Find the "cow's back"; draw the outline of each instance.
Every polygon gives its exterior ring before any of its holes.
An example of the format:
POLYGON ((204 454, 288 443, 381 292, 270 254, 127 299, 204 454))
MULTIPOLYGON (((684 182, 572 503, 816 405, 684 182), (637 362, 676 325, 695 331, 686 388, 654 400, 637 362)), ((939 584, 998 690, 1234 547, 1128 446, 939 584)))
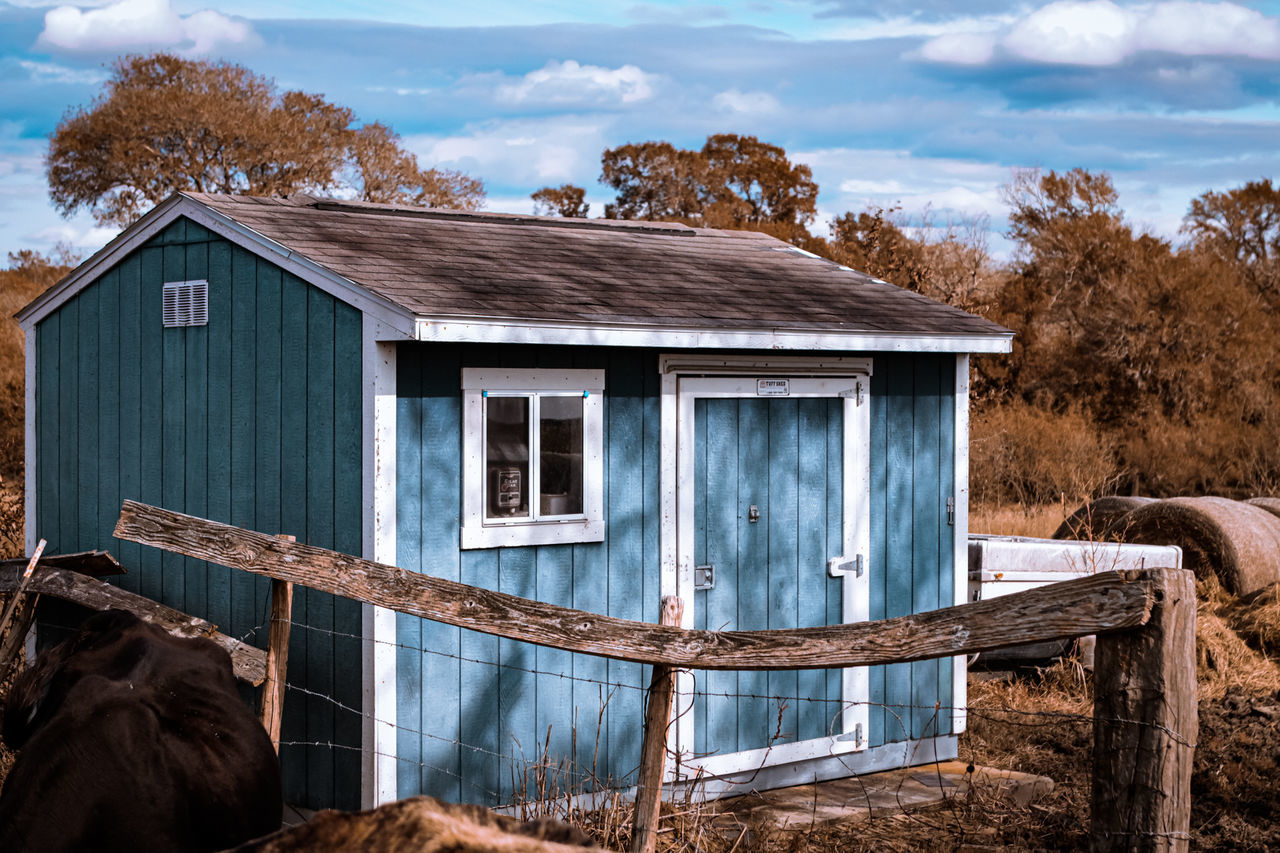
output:
POLYGON ((279 766, 265 731, 239 697, 226 652, 207 640, 176 638, 127 614, 113 612, 92 617, 75 637, 36 662, 14 685, 14 700, 6 710, 5 735, 23 743, 0 797, 0 850, 217 850, 269 832, 279 826, 281 802, 279 766))

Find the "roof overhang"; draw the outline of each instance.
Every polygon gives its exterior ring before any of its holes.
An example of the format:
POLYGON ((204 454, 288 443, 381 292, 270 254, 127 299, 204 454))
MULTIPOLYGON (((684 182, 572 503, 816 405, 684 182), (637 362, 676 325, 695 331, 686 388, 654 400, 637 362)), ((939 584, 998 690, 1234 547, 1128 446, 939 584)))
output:
POLYGON ((738 329, 574 322, 546 320, 443 317, 418 317, 414 337, 420 341, 447 343, 537 344, 645 347, 831 351, 969 353, 1006 353, 1011 352, 1013 333, 982 335, 955 335, 913 332, 889 333, 871 331, 772 329, 738 329))
POLYGON ((414 317, 408 310, 313 262, 304 256, 185 195, 175 194, 159 204, 65 277, 18 312, 16 316, 24 331, 28 331, 133 251, 138 249, 180 217, 185 217, 289 272, 379 321, 390 339, 413 339, 414 317))

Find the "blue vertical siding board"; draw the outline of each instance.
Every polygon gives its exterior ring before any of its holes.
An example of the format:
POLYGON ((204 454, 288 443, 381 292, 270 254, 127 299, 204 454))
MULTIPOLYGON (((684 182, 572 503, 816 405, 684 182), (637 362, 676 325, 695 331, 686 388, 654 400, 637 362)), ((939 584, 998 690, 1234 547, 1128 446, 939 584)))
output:
MULTIPOLYGON (((463 701, 460 713, 462 800, 492 807, 500 804, 497 794, 508 767, 498 759, 501 753, 500 727, 494 711, 499 707, 499 673, 496 665, 499 657, 499 641, 497 637, 472 631, 463 631, 460 638, 461 658, 459 683, 463 701)), ((469 585, 494 590, 498 589, 498 552, 493 549, 462 552, 460 559, 461 582, 469 585)))
MULTIPOLYGON (((887 467, 886 570, 885 617, 891 618, 911 613, 913 598, 913 521, 910 508, 914 507, 913 474, 914 426, 914 377, 911 361, 894 357, 887 366, 887 467)), ((893 664, 885 668, 885 737, 888 742, 900 741, 910 737, 912 691, 911 664, 893 664)))
MULTIPOLYGON (((844 420, 843 399, 829 399, 822 401, 825 406, 826 475, 825 479, 826 511, 825 541, 826 549, 823 566, 826 558, 844 554, 844 509, 843 430, 844 420)), ((842 669, 824 670, 826 684, 825 695, 830 701, 825 707, 826 732, 841 733, 841 711, 843 707, 843 680, 842 669)), ((829 578, 824 585, 827 624, 840 624, 843 620, 843 581, 829 578)))
POLYGON ((120 475, 120 416, 119 407, 121 366, 120 359, 120 277, 118 268, 114 268, 102 276, 96 287, 99 299, 98 316, 98 357, 97 456, 95 462, 99 470, 97 504, 98 516, 93 525, 97 547, 119 552, 110 538, 120 507, 119 491, 120 475))
MULTIPOLYGON (((163 372, 164 350, 161 306, 162 296, 164 249, 158 246, 150 246, 141 250, 141 282, 139 306, 140 354, 142 388, 139 432, 141 453, 140 483, 141 501, 154 505, 164 505, 163 458, 164 439, 163 424, 163 385, 159 380, 163 372)), ((139 590, 142 595, 157 601, 162 599, 162 552, 152 548, 141 548, 138 562, 139 590)))
POLYGON ((62 467, 59 439, 61 421, 59 410, 61 398, 60 384, 61 312, 50 314, 36 326, 36 346, 38 354, 37 377, 37 436, 39 459, 37 473, 39 489, 37 497, 37 536, 45 538, 55 549, 64 550, 60 541, 60 487, 62 467))
MULTIPOLYGON (((954 528, 945 511, 945 503, 948 498, 955 498, 955 376, 953 357, 940 357, 939 436, 938 440, 941 488, 939 499, 944 510, 939 515, 938 535, 940 557, 939 561, 940 579, 938 607, 948 607, 965 603, 955 600, 954 587, 955 552, 953 534, 954 528)), ((952 658, 943 658, 938 663, 938 694, 943 708, 936 725, 939 734, 949 734, 952 730, 952 712, 954 704, 952 658)))
MULTIPOLYGON (((741 516, 745 517, 745 495, 741 493, 738 401, 729 399, 711 399, 706 401, 707 507, 707 561, 717 569, 715 589, 707 595, 706 617, 708 630, 729 630, 742 628, 738 605, 741 570, 738 530, 741 516)), ((740 673, 730 670, 697 673, 706 683, 706 750, 711 753, 727 753, 739 750, 739 718, 743 709, 734 697, 740 690, 740 673)))
MULTIPOLYGON (((417 350, 402 344, 398 348, 397 364, 396 467, 396 537, 397 564, 403 568, 416 571, 423 570, 421 457, 423 409, 421 360, 413 357, 417 350)), ((398 613, 396 617, 397 727, 397 764, 398 794, 403 797, 429 792, 423 786, 421 718, 422 690, 421 677, 422 619, 398 613)))
MULTIPOLYGON (((361 313, 348 305, 335 302, 335 404, 334 425, 335 459, 334 548, 343 553, 359 556, 363 553, 363 448, 363 369, 362 360, 363 320, 361 313)), ((334 602, 334 634, 330 652, 334 662, 335 694, 337 700, 334 736, 336 742, 346 747, 334 750, 335 806, 342 809, 359 808, 361 789, 361 762, 363 685, 362 672, 362 605, 350 599, 336 598, 334 602)))
POLYGON ((72 299, 60 312, 59 360, 61 371, 59 386, 58 422, 57 429, 60 448, 58 477, 61 487, 59 493, 59 525, 51 542, 61 551, 73 551, 79 548, 78 530, 79 516, 78 499, 76 493, 79 480, 77 447, 79 440, 79 402, 80 386, 77 375, 78 367, 79 319, 80 299, 72 299))
MULTIPOLYGON (((258 430, 256 401, 258 322, 257 262, 254 256, 239 247, 231 249, 231 357, 230 372, 231 428, 230 477, 231 524, 248 529, 257 529, 256 469, 258 430)), ((256 578, 244 572, 232 572, 231 577, 231 626, 233 636, 244 637, 257 625, 256 578)))
MULTIPOLYGON (((826 427, 827 421, 827 401, 820 399, 802 399, 797 401, 797 458, 799 482, 797 513, 797 563, 799 571, 796 590, 797 627, 814 627, 827 624, 828 580, 826 574, 828 518, 827 509, 828 464, 826 427)), ((826 670, 806 670, 798 672, 796 685, 797 739, 804 740, 835 733, 830 729, 830 719, 836 709, 816 700, 826 697, 828 674, 826 670)))
MULTIPOLYGON (((424 410, 421 426, 419 467, 414 476, 424 494, 421 510, 421 541, 425 556, 422 571, 429 575, 455 581, 460 579, 460 550, 459 546, 460 500, 459 496, 461 408, 458 373, 427 360, 423 366, 421 382, 424 410)), ((461 789, 460 692, 456 690, 434 692, 433 684, 451 685, 460 683, 460 628, 425 620, 421 627, 422 654, 419 662, 422 685, 433 693, 421 708, 422 753, 441 778, 434 780, 444 798, 456 801, 467 794, 461 789)))
MULTIPOLYGON (((502 735, 501 743, 506 765, 499 794, 504 801, 536 793, 536 763, 539 754, 542 734, 537 728, 536 645, 502 639, 500 643, 499 698, 498 705, 502 735)), ((509 548, 499 550, 499 590, 527 598, 536 598, 536 548, 509 548)))
MULTIPOLYGON (((608 488, 605 494, 607 567, 606 613, 619 618, 642 620, 643 610, 645 553, 642 535, 645 511, 642 459, 644 452, 644 391, 638 359, 615 356, 607 378, 606 396, 608 416, 604 453, 609 474, 608 488)), ((616 777, 631 773, 639 761, 639 730, 634 721, 643 719, 643 703, 639 690, 620 688, 613 692, 608 705, 605 743, 602 750, 615 782, 622 782, 616 777)), ((630 685, 640 684, 642 668, 639 664, 611 660, 606 663, 607 681, 630 685)))
MULTIPOLYGON (((537 697, 536 720, 537 732, 556 776, 575 771, 566 761, 572 752, 573 725, 572 700, 572 656, 569 652, 542 645, 537 651, 537 697)), ((561 545, 538 547, 536 553, 537 600, 567 606, 573 599, 572 547, 561 545)))
MULTIPOLYGON (((742 521, 738 526, 738 627, 743 630, 766 629, 768 618, 768 548, 770 484, 768 478, 769 441, 768 422, 770 400, 749 398, 738 401, 740 417, 738 449, 739 457, 739 502, 737 512, 742 521), (762 520, 753 524, 746 521, 750 505, 758 506, 762 520)), ((738 685, 743 698, 739 699, 738 742, 740 749, 760 748, 769 745, 774 729, 775 710, 767 696, 768 673, 761 671, 745 671, 739 674, 738 685)))
MULTIPOLYGON (((913 548, 914 579, 912 593, 912 611, 919 612, 937 609, 940 602, 939 536, 941 511, 939 438, 940 396, 938 359, 930 357, 917 357, 914 367, 915 404, 913 438, 914 523, 913 548)), ((912 663, 912 738, 936 735, 937 712, 934 706, 938 700, 939 660, 912 663)))
MULTIPOLYGON (((793 628, 799 625, 798 597, 800 583, 820 584, 823 573, 808 574, 799 563, 799 442, 798 401, 794 399, 773 399, 767 401, 768 419, 768 505, 762 508, 762 526, 767 534, 767 557, 765 600, 767 604, 767 628, 772 629, 793 628)), ((780 743, 795 740, 797 730, 798 674, 793 669, 766 673, 767 694, 771 697, 770 716, 775 727, 773 743, 780 743)))
MULTIPOLYGON (((209 245, 209 267, 208 271, 209 313, 207 395, 205 415, 208 423, 206 505, 209 518, 231 524, 232 437, 232 349, 233 341, 232 262, 231 243, 219 239, 209 245)), ((232 570, 209 562, 206 566, 207 613, 210 621, 232 631, 232 570)))
POLYGON ((78 363, 75 367, 76 380, 79 385, 77 422, 78 430, 75 448, 78 460, 76 539, 75 550, 85 550, 101 546, 96 540, 98 492, 98 468, 100 461, 98 454, 99 364, 98 351, 99 287, 89 287, 79 295, 78 363))
MULTIPOLYGON (((887 562, 886 544, 887 526, 888 462, 887 421, 888 401, 886 392, 887 384, 884 378, 887 364, 878 361, 871 383, 869 427, 869 550, 868 567, 869 620, 886 619, 887 562)), ((874 666, 868 670, 868 742, 871 747, 886 744, 885 681, 885 666, 874 666)))
MULTIPOLYGON (((288 469, 300 464, 299 450, 304 448, 306 464, 306 542, 324 548, 333 549, 335 496, 334 419, 335 396, 334 303, 331 297, 291 276, 285 276, 290 285, 284 292, 290 296, 285 302, 287 312, 305 311, 307 326, 305 356, 307 365, 306 398, 307 415, 306 431, 300 442, 285 436, 282 448, 282 466, 288 469)), ((333 798, 334 772, 333 749, 319 745, 331 741, 335 719, 332 701, 335 691, 332 639, 334 596, 309 589, 304 591, 308 626, 305 662, 307 739, 313 746, 308 748, 307 785, 309 795, 330 803, 333 798)))
MULTIPOLYGON (((200 517, 208 517, 208 459, 209 455, 208 432, 208 369, 209 329, 207 325, 181 329, 185 350, 184 424, 184 512, 200 517)), ((184 562, 184 610, 189 613, 208 614, 210 602, 207 597, 207 562, 186 558, 184 562)), ((208 242, 186 243, 184 271, 187 280, 208 280, 208 242)))
MULTIPOLYGON (((140 478, 142 449, 140 431, 141 396, 144 376, 148 377, 148 388, 154 387, 149 378, 154 377, 154 365, 142 365, 140 355, 141 313, 140 309, 141 273, 140 254, 135 252, 127 256, 116 268, 118 279, 119 365, 119 477, 117 499, 140 499, 140 478)), ((111 546, 129 572, 114 582, 132 592, 139 592, 139 569, 141 545, 116 539, 111 546)))
MULTIPOLYGON (((256 407, 259 426, 257 445, 257 529, 273 535, 291 535, 301 542, 307 542, 310 462, 307 458, 307 425, 311 412, 307 353, 308 311, 306 286, 270 263, 258 260, 258 362, 256 407)), ((308 798, 309 764, 315 749, 308 720, 313 706, 307 694, 291 690, 283 710, 281 758, 286 797, 308 798)), ((295 684, 307 678, 308 649, 314 630, 290 631, 289 660, 294 662, 287 682, 295 684)), ((299 589, 292 600, 292 619, 296 624, 310 626, 310 590, 299 589)), ((265 634, 270 583, 258 583, 254 585, 259 634, 265 634)))
MULTIPOLYGON (((707 425, 707 400, 698 398, 694 403, 694 484, 695 544, 694 565, 709 565, 707 496, 708 490, 707 425)), ((707 754, 707 672, 696 672, 695 678, 693 707, 690 712, 693 716, 694 734, 694 751, 699 754, 707 754)), ((694 627, 699 630, 707 630, 709 617, 707 613, 709 590, 694 591, 694 627)))
MULTIPOLYGON (((185 462, 186 456, 185 418, 185 391, 186 385, 185 328, 164 328, 162 332, 162 487, 163 507, 181 511, 186 502, 185 462)), ((167 552, 161 556, 162 586, 162 602, 181 610, 185 608, 185 566, 188 558, 167 552)), ((186 251, 176 239, 163 247, 163 282, 186 281, 186 251)), ((180 219, 172 228, 178 234, 180 219)))

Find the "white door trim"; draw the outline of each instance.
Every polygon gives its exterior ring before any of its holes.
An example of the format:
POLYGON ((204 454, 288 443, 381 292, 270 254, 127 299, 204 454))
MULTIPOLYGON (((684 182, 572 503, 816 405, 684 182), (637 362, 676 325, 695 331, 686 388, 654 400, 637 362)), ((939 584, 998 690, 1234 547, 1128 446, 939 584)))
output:
MULTIPOLYGON (((659 363, 662 370, 662 468, 663 472, 662 569, 661 594, 676 594, 686 603, 681 627, 693 628, 694 504, 694 400, 700 398, 737 398, 758 396, 757 376, 789 376, 788 396, 800 398, 844 398, 844 480, 843 551, 848 558, 862 553, 864 568, 869 558, 869 513, 870 359, 848 359, 836 376, 828 363, 818 376, 803 376, 806 367, 812 370, 812 359, 779 359, 779 365, 756 359, 748 364, 697 363, 688 356, 680 356, 677 370, 666 370, 678 357, 663 356, 659 363), (724 374, 747 372, 748 376, 724 374)), ((842 732, 856 733, 861 724, 861 739, 825 738, 766 749, 763 760, 769 765, 865 749, 867 741, 869 680, 866 668, 845 670, 841 688, 846 707, 842 715, 842 732)), ((680 757, 676 777, 698 772, 720 774, 759 764, 761 757, 753 751, 693 759, 694 733, 692 716, 678 711, 692 707, 693 674, 683 672, 676 682, 677 719, 669 738, 669 748, 680 757)), ((842 618, 846 621, 865 621, 869 615, 869 566, 859 576, 851 572, 844 576, 842 618)))

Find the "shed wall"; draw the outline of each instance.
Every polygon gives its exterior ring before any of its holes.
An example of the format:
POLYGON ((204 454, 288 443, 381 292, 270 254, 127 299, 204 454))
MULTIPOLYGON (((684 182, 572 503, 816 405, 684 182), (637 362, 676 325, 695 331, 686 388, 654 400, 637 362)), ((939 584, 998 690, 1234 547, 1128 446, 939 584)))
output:
MULTIPOLYGON (((105 547, 117 554, 129 573, 115 581, 125 588, 216 623, 224 633, 265 647, 269 594, 268 580, 111 538, 122 499, 129 498, 255 530, 293 534, 301 541, 355 555, 361 554, 361 317, 357 311, 188 220, 179 219, 38 324, 36 331, 37 530, 53 553, 105 547), (161 288, 164 281, 209 281, 209 324, 168 330, 161 326, 161 288)), ((360 607, 351 601, 300 588, 295 594, 282 750, 287 800, 311 807, 359 807, 361 733, 360 607)))
MULTIPOLYGON (((397 356, 397 564, 452 580, 624 618, 656 621, 660 578, 659 531, 660 401, 656 351, 632 349, 401 344, 397 356), (565 367, 605 369, 605 472, 606 540, 598 544, 460 551, 461 433, 460 369, 464 367, 565 367)), ((398 794, 403 797, 420 793, 493 805, 538 793, 539 771, 550 789, 590 790, 593 780, 619 785, 634 784, 643 715, 642 690, 649 683, 645 668, 511 642, 402 615, 398 620, 398 794)), ((953 602, 953 541, 945 504, 954 492, 954 356, 875 355, 871 398, 871 619, 950 606, 953 602)), ((951 665, 931 662, 874 668, 870 678, 871 746, 950 732, 951 665)))

